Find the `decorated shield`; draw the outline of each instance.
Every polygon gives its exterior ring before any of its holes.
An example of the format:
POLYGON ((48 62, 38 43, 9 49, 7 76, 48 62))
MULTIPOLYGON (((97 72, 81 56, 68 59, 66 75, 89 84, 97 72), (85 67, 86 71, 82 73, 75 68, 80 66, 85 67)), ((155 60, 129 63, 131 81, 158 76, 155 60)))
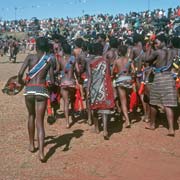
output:
POLYGON ((15 95, 19 93, 23 88, 25 86, 18 83, 18 77, 16 76, 12 76, 14 77, 9 78, 7 82, 2 90, 2 92, 8 95, 15 95))

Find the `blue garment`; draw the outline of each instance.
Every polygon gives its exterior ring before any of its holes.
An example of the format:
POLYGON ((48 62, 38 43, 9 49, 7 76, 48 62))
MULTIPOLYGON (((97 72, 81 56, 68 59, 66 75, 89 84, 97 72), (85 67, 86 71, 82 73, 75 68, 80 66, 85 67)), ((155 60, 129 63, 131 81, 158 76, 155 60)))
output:
POLYGON ((160 67, 161 68, 154 68, 154 72, 157 73, 159 73, 164 72, 169 70, 172 65, 171 62, 169 65, 160 67))
POLYGON ((50 55, 44 55, 38 62, 27 74, 27 76, 31 79, 39 72, 40 72, 43 67, 47 64, 50 58, 50 55))
POLYGON ((75 62, 75 57, 74 56, 70 56, 70 57, 65 67, 65 72, 69 71, 72 67, 72 66, 75 62))

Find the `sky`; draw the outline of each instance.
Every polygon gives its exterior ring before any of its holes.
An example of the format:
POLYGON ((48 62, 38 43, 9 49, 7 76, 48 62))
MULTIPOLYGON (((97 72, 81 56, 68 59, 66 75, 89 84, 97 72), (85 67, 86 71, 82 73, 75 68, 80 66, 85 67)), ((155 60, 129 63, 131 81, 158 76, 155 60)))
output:
POLYGON ((138 12, 150 9, 150 10, 157 9, 163 9, 167 11, 168 8, 175 8, 180 4, 180 0, 1 0, 0 5, 0 18, 3 20, 26 19, 30 19, 33 17, 37 17, 38 19, 51 18, 56 18, 76 17, 81 16, 85 14, 89 14, 91 15, 101 13, 106 13, 114 15, 116 14, 123 13, 123 14, 128 13, 131 11, 138 12))

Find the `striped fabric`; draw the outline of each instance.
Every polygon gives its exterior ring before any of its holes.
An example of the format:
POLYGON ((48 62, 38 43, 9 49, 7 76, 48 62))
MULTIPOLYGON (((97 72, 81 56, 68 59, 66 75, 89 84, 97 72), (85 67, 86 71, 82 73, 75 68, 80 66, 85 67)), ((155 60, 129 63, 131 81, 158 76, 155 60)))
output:
POLYGON ((116 87, 120 86, 123 87, 128 88, 132 88, 132 80, 131 76, 126 76, 122 75, 118 77, 115 81, 116 87))
POLYGON ((45 86, 41 86, 35 85, 37 86, 27 86, 26 85, 24 94, 25 96, 28 95, 40 95, 45 97, 49 97, 49 93, 47 88, 45 86))
POLYGON ((154 80, 151 86, 150 91, 150 104, 153 105, 162 105, 172 107, 176 107, 177 105, 177 92, 175 86, 175 80, 174 80, 171 72, 167 71, 166 72, 156 73, 155 72, 154 80))
POLYGON ((27 74, 28 78, 31 79, 37 75, 46 65, 50 60, 50 55, 48 55, 44 54, 38 62, 27 74))

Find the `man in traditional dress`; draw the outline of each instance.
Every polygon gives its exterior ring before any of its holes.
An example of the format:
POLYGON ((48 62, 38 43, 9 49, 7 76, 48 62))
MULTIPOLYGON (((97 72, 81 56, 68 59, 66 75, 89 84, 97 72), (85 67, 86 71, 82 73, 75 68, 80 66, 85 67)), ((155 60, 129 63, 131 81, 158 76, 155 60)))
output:
POLYGON ((103 48, 102 44, 98 43, 97 43, 95 44, 94 45, 94 51, 95 58, 90 61, 88 69, 88 75, 89 73, 88 80, 88 91, 90 103, 90 107, 92 111, 93 110, 95 130, 98 134, 99 130, 98 121, 98 113, 102 114, 103 123, 103 127, 104 131, 103 130, 104 139, 108 140, 109 138, 107 127, 108 114, 112 113, 111 112, 111 109, 114 108, 114 100, 112 83, 110 73, 110 65, 108 61, 102 56, 103 52, 103 48))
MULTIPOLYGON (((111 37, 109 41, 110 48, 109 49, 104 55, 105 58, 109 61, 110 65, 111 75, 113 74, 113 65, 115 60, 118 59, 118 49, 119 43, 117 38, 113 37, 111 37)), ((115 83, 113 79, 112 79, 114 94, 116 107, 116 111, 119 113, 121 112, 119 100, 117 92, 115 83)))
POLYGON ((35 120, 36 118, 37 134, 39 153, 39 158, 42 162, 45 161, 44 150, 44 140, 45 136, 44 121, 44 117, 46 109, 47 103, 47 98, 49 97, 49 93, 47 88, 46 85, 46 77, 49 71, 51 82, 53 85, 54 83, 53 68, 50 57, 47 53, 49 49, 49 46, 48 39, 44 38, 45 37, 41 37, 37 39, 36 54, 29 54, 26 58, 18 74, 18 80, 20 84, 24 84, 26 85, 24 94, 25 96, 25 101, 29 116, 28 121, 28 129, 30 145, 29 146, 29 151, 34 152, 35 150, 34 138, 35 132, 35 120), (27 74, 26 83, 23 79, 23 76, 26 69, 30 70, 27 74))
POLYGON ((71 95, 71 105, 73 108, 73 105, 75 97, 74 95, 75 91, 76 84, 75 73, 75 67, 76 61, 75 57, 71 55, 71 47, 69 44, 65 43, 63 43, 62 46, 63 51, 63 55, 61 59, 61 61, 59 61, 60 74, 61 78, 60 82, 61 94, 64 101, 64 109, 66 121, 66 127, 69 128, 70 128, 69 115, 69 98, 71 95))
POLYGON ((119 97, 121 104, 122 111, 125 117, 125 126, 126 128, 130 128, 130 122, 128 114, 127 96, 127 88, 132 88, 132 79, 130 73, 131 62, 129 62, 129 59, 127 55, 127 46, 123 45, 119 47, 119 51, 120 57, 114 61, 113 68, 113 72, 117 72, 114 74, 116 74, 115 81, 119 96, 119 97))
POLYGON ((168 136, 173 136, 175 135, 174 128, 174 113, 172 108, 177 106, 177 94, 175 86, 175 81, 173 78, 171 70, 173 60, 171 59, 169 54, 170 52, 165 45, 166 39, 165 34, 161 34, 156 37, 155 44, 156 51, 152 51, 151 46, 149 49, 146 54, 145 58, 146 62, 153 63, 154 63, 155 68, 154 69, 155 73, 153 82, 151 86, 150 93, 150 121, 146 127, 146 129, 154 130, 155 128, 155 122, 157 111, 157 106, 159 105, 163 105, 165 110, 168 122, 169 128, 168 136))

